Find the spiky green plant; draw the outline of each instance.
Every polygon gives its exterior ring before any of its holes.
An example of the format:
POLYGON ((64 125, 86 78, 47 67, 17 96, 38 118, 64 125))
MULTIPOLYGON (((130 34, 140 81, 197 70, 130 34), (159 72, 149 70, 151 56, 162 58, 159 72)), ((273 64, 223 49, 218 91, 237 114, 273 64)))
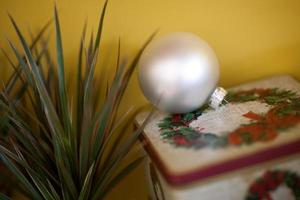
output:
MULTIPOLYGON (((75 199, 84 200, 89 199, 94 200, 101 199, 127 174, 141 162, 143 158, 138 158, 122 169, 118 169, 121 162, 137 139, 143 127, 138 129, 128 136, 124 136, 128 115, 118 118, 117 113, 121 100, 130 78, 142 52, 154 35, 150 37, 130 63, 120 62, 120 43, 119 41, 116 71, 113 79, 104 92, 98 92, 99 88, 106 88, 95 80, 94 74, 98 55, 107 1, 106 1, 102 11, 95 40, 91 38, 87 49, 85 45, 85 36, 86 28, 84 28, 79 48, 75 94, 72 99, 67 91, 61 33, 58 15, 56 8, 54 10, 54 20, 56 36, 56 61, 54 62, 48 49, 48 42, 43 35, 51 22, 47 23, 33 39, 31 45, 28 44, 13 17, 9 16, 24 51, 19 50, 8 40, 10 46, 19 64, 14 64, 11 58, 4 52, 15 71, 2 88, 0 96, 0 107, 1 137, 0 152, 1 160, 14 175, 17 180, 17 184, 23 193, 32 199, 61 200, 71 200, 75 199)), ((1 193, 0 198, 5 199, 10 199, 1 193)))

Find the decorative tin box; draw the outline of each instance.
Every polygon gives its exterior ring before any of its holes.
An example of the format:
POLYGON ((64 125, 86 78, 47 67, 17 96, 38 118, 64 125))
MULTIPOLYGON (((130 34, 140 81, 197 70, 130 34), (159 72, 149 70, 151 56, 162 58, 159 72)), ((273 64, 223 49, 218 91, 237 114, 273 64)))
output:
MULTIPOLYGON (((230 89, 223 106, 217 110, 213 110, 205 106, 191 113, 170 116, 159 111, 155 112, 145 127, 141 139, 149 156, 149 160, 146 168, 152 192, 153 198, 171 200, 196 200, 220 199, 225 200, 256 199, 300 199, 300 84, 289 76, 277 76, 258 81, 245 84, 230 89)), ((137 116, 136 121, 137 126, 141 125, 148 114, 142 113, 137 116)))

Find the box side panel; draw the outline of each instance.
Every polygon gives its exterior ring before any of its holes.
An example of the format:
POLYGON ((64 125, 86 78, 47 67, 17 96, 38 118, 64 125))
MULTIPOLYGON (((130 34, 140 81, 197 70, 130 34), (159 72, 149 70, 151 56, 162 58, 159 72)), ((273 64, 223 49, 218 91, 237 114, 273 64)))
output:
POLYGON ((157 199, 162 200, 199 200, 197 199, 206 200, 216 199, 229 200, 255 199, 272 197, 271 199, 282 199, 289 200, 296 199, 295 197, 296 193, 300 191, 300 154, 291 158, 261 165, 255 167, 250 169, 241 171, 236 173, 224 176, 220 178, 208 181, 203 181, 197 184, 189 185, 181 187, 171 187, 158 172, 158 180, 155 180, 161 184, 159 193, 163 194, 157 199))

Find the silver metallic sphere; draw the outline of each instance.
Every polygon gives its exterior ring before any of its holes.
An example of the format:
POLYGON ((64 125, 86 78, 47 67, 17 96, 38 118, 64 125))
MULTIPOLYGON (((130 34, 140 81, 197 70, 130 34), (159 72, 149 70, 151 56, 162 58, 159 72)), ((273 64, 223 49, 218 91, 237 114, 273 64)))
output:
POLYGON ((192 111, 202 106, 209 98, 216 88, 219 78, 219 68, 218 61, 214 52, 207 43, 194 34, 188 33, 172 33, 151 42, 145 50, 142 55, 139 62, 139 70, 138 74, 140 86, 146 98, 160 110, 171 113, 184 113, 192 111))

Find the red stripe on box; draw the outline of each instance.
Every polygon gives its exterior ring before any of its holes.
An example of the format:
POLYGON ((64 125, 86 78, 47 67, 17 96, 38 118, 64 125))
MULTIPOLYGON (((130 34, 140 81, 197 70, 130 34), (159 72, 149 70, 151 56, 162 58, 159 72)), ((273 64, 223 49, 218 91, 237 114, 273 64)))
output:
POLYGON ((178 186, 190 183, 204 179, 210 177, 222 174, 236 170, 241 169, 255 165, 261 163, 275 159, 280 158, 294 154, 300 152, 300 140, 295 141, 287 144, 278 146, 263 150, 238 158, 229 160, 197 170, 188 172, 183 174, 175 175, 171 173, 163 163, 157 152, 154 149, 148 138, 142 133, 140 139, 144 143, 145 143, 144 147, 151 159, 158 168, 161 173, 164 177, 167 182, 171 185, 178 186))

